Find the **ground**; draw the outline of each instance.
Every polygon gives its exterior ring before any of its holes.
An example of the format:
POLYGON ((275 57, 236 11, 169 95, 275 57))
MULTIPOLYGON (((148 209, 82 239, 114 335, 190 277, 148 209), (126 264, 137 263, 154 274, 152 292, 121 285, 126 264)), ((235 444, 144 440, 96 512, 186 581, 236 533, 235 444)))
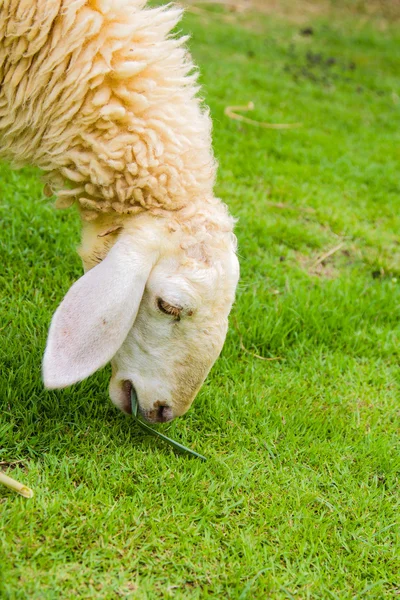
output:
POLYGON ((160 429, 209 458, 206 463, 183 456, 146 434, 110 404, 107 394, 108 367, 81 384, 60 392, 45 392, 41 383, 40 364, 51 314, 67 289, 82 271, 75 249, 80 231, 74 211, 56 212, 44 197, 38 172, 28 169, 16 173, 1 165, 0 366, 0 460, 3 469, 34 488, 35 497, 29 501, 0 488, 0 597, 13 599, 118 598, 346 599, 393 598, 400 594, 399 493, 399 379, 400 224, 399 153, 400 143, 399 26, 384 9, 398 4, 350 2, 296 2, 296 12, 277 2, 258 2, 259 14, 250 5, 200 3, 190 6, 181 28, 192 36, 189 45, 200 68, 203 93, 213 116, 215 149, 220 165, 217 192, 236 216, 242 276, 225 349, 188 415, 160 429), (270 124, 302 124, 286 130, 264 128, 230 119, 224 113, 226 106, 246 105, 251 100, 256 108, 245 116, 270 124))

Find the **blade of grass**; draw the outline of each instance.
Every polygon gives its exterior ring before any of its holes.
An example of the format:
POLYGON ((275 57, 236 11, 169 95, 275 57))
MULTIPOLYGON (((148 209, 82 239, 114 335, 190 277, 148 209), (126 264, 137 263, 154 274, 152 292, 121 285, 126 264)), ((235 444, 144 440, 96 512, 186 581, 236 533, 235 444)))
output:
POLYGON ((176 449, 187 454, 191 455, 204 461, 208 460, 203 456, 196 452, 188 448, 176 441, 166 436, 160 432, 152 428, 145 423, 139 418, 138 413, 138 406, 136 393, 133 387, 131 393, 131 400, 132 414, 135 420, 139 425, 142 429, 162 439, 168 443, 176 449))

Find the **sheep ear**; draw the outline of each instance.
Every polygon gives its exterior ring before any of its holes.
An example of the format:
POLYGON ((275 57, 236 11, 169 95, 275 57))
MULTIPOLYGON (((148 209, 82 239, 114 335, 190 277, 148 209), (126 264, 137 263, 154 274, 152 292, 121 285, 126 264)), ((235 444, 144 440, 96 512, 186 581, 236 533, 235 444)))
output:
POLYGON ((137 251, 133 246, 133 240, 124 238, 117 241, 104 260, 73 284, 53 316, 49 332, 43 363, 43 378, 45 386, 50 389, 63 388, 80 381, 108 363, 122 345, 135 320, 147 280, 154 263, 154 254, 137 251))

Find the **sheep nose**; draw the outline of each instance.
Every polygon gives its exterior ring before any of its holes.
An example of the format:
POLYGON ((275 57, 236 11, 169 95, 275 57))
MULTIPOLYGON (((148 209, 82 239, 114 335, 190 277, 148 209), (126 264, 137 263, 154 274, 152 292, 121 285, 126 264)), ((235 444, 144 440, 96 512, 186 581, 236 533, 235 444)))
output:
POLYGON ((160 422, 165 422, 169 421, 173 419, 173 412, 171 408, 167 406, 161 406, 157 408, 157 420, 160 422))
POLYGON ((162 423, 170 421, 174 418, 173 412, 172 408, 166 405, 158 405, 153 410, 143 411, 144 418, 150 422, 155 423, 162 423))

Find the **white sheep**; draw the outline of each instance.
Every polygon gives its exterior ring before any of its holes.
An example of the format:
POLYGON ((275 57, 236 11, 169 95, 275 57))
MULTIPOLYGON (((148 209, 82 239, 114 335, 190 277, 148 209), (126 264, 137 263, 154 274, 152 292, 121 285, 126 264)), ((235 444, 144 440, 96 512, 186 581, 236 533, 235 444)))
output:
POLYGON ((145 8, 145 0, 0 0, 0 157, 10 160, 16 167, 31 163, 43 169, 48 195, 57 194, 56 205, 61 208, 76 204, 82 217, 82 242, 79 251, 86 272, 70 289, 52 318, 43 364, 44 384, 50 389, 66 387, 85 378, 112 360, 111 399, 121 409, 130 413, 129 392, 134 385, 142 415, 149 421, 167 421, 186 412, 223 346, 239 274, 232 220, 224 204, 213 196, 215 164, 211 148, 211 120, 198 97, 193 64, 184 47, 185 38, 178 39, 170 33, 182 14, 176 7, 145 8))

